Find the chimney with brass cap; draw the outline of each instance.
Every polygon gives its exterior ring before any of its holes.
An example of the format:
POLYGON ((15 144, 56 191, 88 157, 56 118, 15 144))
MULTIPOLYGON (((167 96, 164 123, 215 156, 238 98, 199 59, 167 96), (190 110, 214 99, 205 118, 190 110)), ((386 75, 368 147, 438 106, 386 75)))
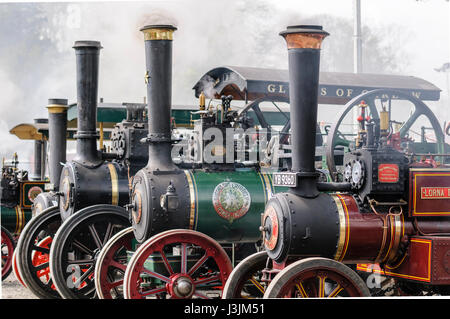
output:
POLYGON ((50 182, 53 186, 53 190, 58 190, 60 176, 62 168, 62 163, 66 163, 67 125, 67 119, 68 99, 58 99, 54 98, 48 100, 48 107, 47 105, 49 122, 49 135, 50 151, 48 163, 49 169, 50 182))
POLYGON ((171 25, 147 25, 140 29, 144 35, 145 45, 146 65, 145 82, 147 86, 148 122, 148 135, 146 140, 149 144, 149 161, 147 167, 152 170, 171 171, 176 169, 171 157, 171 116, 172 74, 172 47, 173 33, 177 28, 171 25))
POLYGON ((322 40, 328 35, 321 26, 309 25, 288 26, 285 31, 279 33, 286 41, 288 50, 290 107, 291 121, 292 168, 292 171, 297 173, 299 177, 299 182, 297 187, 290 190, 301 196, 310 197, 314 197, 318 195, 316 181, 318 176, 315 167, 315 143, 317 116, 320 52, 322 40))

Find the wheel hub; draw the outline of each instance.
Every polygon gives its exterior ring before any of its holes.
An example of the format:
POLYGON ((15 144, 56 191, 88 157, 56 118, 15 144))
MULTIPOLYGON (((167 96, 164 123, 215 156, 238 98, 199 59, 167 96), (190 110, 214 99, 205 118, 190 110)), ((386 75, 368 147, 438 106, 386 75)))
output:
POLYGON ((171 278, 171 282, 169 284, 169 291, 172 296, 176 298, 190 298, 194 292, 195 288, 193 281, 188 275, 184 274, 179 274, 171 278))

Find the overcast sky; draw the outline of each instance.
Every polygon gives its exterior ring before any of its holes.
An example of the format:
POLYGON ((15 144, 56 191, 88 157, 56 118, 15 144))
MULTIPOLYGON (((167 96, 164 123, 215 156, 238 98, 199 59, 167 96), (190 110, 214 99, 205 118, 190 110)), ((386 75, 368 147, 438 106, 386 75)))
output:
MULTIPOLYGON (((327 15, 353 21, 353 0, 255 0, 245 1, 207 0, 170 1, 106 2, 102 4, 92 2, 92 6, 74 4, 61 6, 58 2, 44 6, 45 19, 43 26, 42 39, 51 42, 53 52, 42 52, 42 56, 33 56, 33 61, 22 61, 23 52, 13 52, 26 49, 28 45, 11 47, 0 46, 0 140, 0 156, 11 157, 13 151, 19 150, 19 159, 32 160, 32 142, 21 141, 7 131, 20 122, 32 122, 33 118, 46 116, 45 104, 50 97, 66 97, 71 102, 75 102, 74 55, 72 47, 74 41, 84 39, 100 40, 104 48, 101 53, 99 97, 103 96, 107 102, 140 102, 145 94, 145 87, 142 80, 144 67, 143 45, 142 36, 138 30, 149 15, 156 12, 171 16, 179 28, 177 32, 174 57, 174 102, 192 104, 192 87, 200 76, 210 68, 222 65, 238 65, 280 67, 286 67, 285 45, 277 34, 291 22, 284 18, 296 14, 304 18, 327 15), (274 46, 262 51, 257 42, 260 38, 265 41, 270 38, 274 46), (256 3, 265 4, 268 12, 248 10, 256 3), (7 67, 16 63, 20 68, 14 72, 7 67), (54 65, 48 64, 48 56, 55 57, 54 65), (18 81, 26 78, 33 73, 32 81, 18 81), (238 35, 244 35, 249 41, 243 41, 238 35)), ((450 49, 449 2, 445 0, 361 0, 362 24, 372 30, 384 30, 378 37, 386 39, 392 51, 397 50, 406 55, 407 69, 402 69, 403 74, 424 78, 443 90, 441 102, 429 106, 440 115, 440 120, 446 120, 442 115, 448 107, 446 74, 433 70, 450 61, 450 49), (398 44, 391 41, 398 38, 398 44)), ((15 33, 23 30, 1 27, 0 36, 15 39, 15 33)), ((8 9, 27 4, 13 1, 13 3, 0 3, 8 9)), ((342 31, 323 26, 332 36, 338 37, 342 31)), ((17 21, 19 27, 25 25, 26 21, 17 21)), ((320 25, 324 21, 312 21, 320 25)))

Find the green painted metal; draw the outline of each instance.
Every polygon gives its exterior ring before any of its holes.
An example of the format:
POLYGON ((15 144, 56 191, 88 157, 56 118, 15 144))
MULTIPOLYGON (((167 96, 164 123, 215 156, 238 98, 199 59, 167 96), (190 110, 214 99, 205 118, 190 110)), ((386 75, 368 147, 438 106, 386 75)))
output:
MULTIPOLYGON (((284 126, 287 122, 290 117, 290 113, 288 112, 283 113, 276 111, 264 111, 263 114, 264 118, 270 126, 284 126)), ((254 111, 248 111, 248 116, 253 119, 256 125, 260 125, 259 121, 258 120, 254 111)))
MULTIPOLYGON (((106 103, 104 104, 99 104, 97 111, 97 122, 110 123, 116 123, 120 122, 126 118, 126 107, 121 104, 113 103, 106 103)), ((198 111, 196 107, 188 108, 184 107, 180 108, 172 108, 172 115, 177 125, 190 125, 191 121, 199 118, 199 114, 191 114, 191 112, 198 111)), ((78 115, 77 112, 77 104, 73 104, 68 107, 67 117, 68 121, 76 120, 78 115)))
MULTIPOLYGON (((117 123, 121 121, 126 118, 126 108, 119 103, 120 107, 97 107, 97 122, 113 123, 117 123)), ((69 122, 77 118, 77 104, 73 104, 68 107, 67 118, 69 122)))
POLYGON ((20 201, 21 207, 24 209, 31 209, 31 207, 36 196, 42 192, 45 192, 45 184, 49 182, 47 181, 26 181, 20 183, 21 190, 20 195, 21 196, 20 201))
POLYGON ((18 235, 23 229, 25 225, 32 217, 32 211, 29 209, 23 209, 19 206, 11 207, 0 206, 1 212, 1 225, 13 234, 18 235))
POLYGON ((200 170, 189 171, 195 190, 195 210, 191 214, 191 223, 193 229, 210 236, 219 242, 256 242, 261 236, 259 229, 261 222, 261 215, 264 211, 265 204, 275 191, 280 191, 281 188, 274 189, 270 174, 265 174, 249 168, 235 171, 211 172, 200 170))

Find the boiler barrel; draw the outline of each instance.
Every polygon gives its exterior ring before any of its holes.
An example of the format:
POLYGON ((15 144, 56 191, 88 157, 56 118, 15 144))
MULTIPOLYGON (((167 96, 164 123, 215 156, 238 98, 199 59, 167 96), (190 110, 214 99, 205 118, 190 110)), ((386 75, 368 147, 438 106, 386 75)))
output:
POLYGON ((274 189, 270 175, 259 172, 253 169, 243 169, 234 171, 209 172, 201 170, 185 170, 170 174, 156 173, 149 173, 145 174, 141 171, 134 175, 131 211, 134 233, 138 242, 142 242, 154 235, 166 230, 175 229, 192 229, 210 236, 219 242, 256 242, 261 236, 259 229, 261 218, 265 205, 274 192, 279 189, 274 189), (165 206, 165 201, 169 196, 172 204, 165 206))
POLYGON ((19 234, 23 229, 25 225, 32 217, 32 212, 28 209, 23 209, 18 205, 14 207, 9 207, 1 206, 1 225, 13 234, 19 234))
POLYGON ((70 162, 65 164, 61 174, 59 189, 61 194, 59 198, 59 204, 61 215, 64 220, 77 211, 88 206, 99 204, 109 204, 117 206, 122 206, 128 203, 129 198, 128 185, 128 173, 127 169, 124 165, 114 162, 109 163, 105 162, 101 165, 94 168, 86 167, 75 162, 70 162))
POLYGON ((262 213, 266 203, 275 191, 272 185, 271 176, 252 170, 248 170, 228 172, 207 172, 193 170, 195 171, 185 171, 188 180, 190 193, 190 228, 205 233, 219 242, 254 242, 260 239, 261 235, 259 228, 262 213))

